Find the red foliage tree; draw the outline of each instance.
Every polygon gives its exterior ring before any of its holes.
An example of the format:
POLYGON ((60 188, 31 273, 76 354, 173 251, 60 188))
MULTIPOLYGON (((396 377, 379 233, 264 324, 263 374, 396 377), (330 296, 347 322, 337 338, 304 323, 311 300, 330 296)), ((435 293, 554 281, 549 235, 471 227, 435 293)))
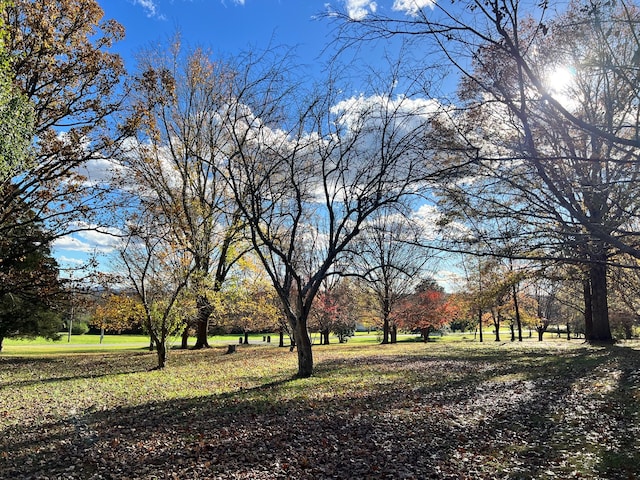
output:
POLYGON ((425 342, 429 341, 429 334, 439 329, 448 324, 457 317, 459 306, 434 282, 424 282, 418 288, 416 292, 402 300, 393 314, 398 325, 407 330, 419 330, 425 342))

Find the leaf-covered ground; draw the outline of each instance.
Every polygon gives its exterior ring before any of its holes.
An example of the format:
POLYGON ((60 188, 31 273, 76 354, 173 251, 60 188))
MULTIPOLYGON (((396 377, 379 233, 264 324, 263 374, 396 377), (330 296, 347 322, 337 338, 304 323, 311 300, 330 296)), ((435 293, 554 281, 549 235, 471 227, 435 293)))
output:
POLYGON ((0 479, 258 479, 287 478, 492 479, 639 478, 640 474, 640 349, 633 345, 594 347, 569 342, 545 344, 404 344, 392 346, 327 346, 314 349, 316 368, 313 378, 295 380, 296 354, 276 347, 246 347, 226 356, 222 348, 193 352, 172 352, 165 371, 150 371, 155 358, 149 353, 122 353, 36 357, 0 356, 0 479))

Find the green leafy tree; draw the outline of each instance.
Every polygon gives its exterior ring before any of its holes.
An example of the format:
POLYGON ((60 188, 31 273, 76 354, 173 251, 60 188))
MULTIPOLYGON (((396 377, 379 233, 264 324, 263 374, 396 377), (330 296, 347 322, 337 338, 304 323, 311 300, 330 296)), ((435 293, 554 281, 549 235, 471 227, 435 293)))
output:
POLYGON ((27 98, 17 87, 14 82, 11 67, 11 59, 6 46, 8 32, 4 23, 5 11, 10 2, 0 0, 0 185, 17 173, 22 171, 26 168, 29 156, 28 148, 31 143, 34 131, 34 108, 27 98))
POLYGON ((18 228, 15 236, 0 237, 0 351, 4 338, 13 338, 41 336, 55 340, 62 326, 60 312, 64 304, 65 297, 59 275, 57 263, 51 255, 46 236, 32 211, 28 213, 30 219, 20 219, 25 222, 18 228))

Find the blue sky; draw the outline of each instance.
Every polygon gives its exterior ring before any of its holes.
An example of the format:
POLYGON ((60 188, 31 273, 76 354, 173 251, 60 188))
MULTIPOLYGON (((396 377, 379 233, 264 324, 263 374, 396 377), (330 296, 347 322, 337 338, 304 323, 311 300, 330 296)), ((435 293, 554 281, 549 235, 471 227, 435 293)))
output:
MULTIPOLYGON (((121 54, 125 60, 127 69, 133 72, 136 67, 136 53, 154 44, 167 42, 178 30, 187 45, 206 47, 222 55, 228 55, 254 48, 266 48, 270 44, 295 47, 301 63, 313 64, 327 44, 332 27, 326 19, 319 19, 318 15, 327 10, 327 3, 322 0, 97 0, 105 12, 104 19, 115 19, 125 27, 126 34, 125 39, 117 43, 113 50, 121 54)), ((54 253, 59 262, 66 267, 80 266, 94 253, 104 261, 112 253, 117 242, 117 238, 89 230, 58 239, 54 245, 54 253)), ((339 7, 349 7, 343 0, 339 0, 339 7)))
MULTIPOLYGON (((332 10, 344 11, 354 18, 360 18, 373 13, 409 15, 418 8, 429 8, 433 0, 195 0, 98 0, 105 13, 105 18, 114 18, 126 28, 126 37, 115 49, 124 56, 130 69, 135 67, 134 54, 142 48, 159 41, 165 41, 179 30, 186 44, 211 48, 215 52, 228 55, 252 48, 266 47, 270 44, 294 46, 302 64, 314 64, 323 50, 333 38, 335 25, 321 15, 332 10)), ((384 55, 379 47, 368 45, 359 50, 360 59, 375 62, 384 55)))
POLYGON ((210 47, 213 51, 230 54, 253 47, 266 47, 270 42, 298 47, 305 62, 314 60, 326 43, 331 27, 326 20, 315 19, 326 9, 326 2, 322 0, 116 0, 99 0, 107 18, 112 18, 123 24, 126 30, 126 38, 117 48, 125 57, 129 68, 133 67, 131 54, 159 40, 164 41, 179 30, 186 43, 210 47))

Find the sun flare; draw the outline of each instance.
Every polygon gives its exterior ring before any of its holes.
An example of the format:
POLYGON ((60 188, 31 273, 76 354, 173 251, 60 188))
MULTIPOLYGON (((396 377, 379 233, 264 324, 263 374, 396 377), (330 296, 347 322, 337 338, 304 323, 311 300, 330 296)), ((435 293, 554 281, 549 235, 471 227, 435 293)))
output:
POLYGON ((575 69, 565 66, 557 66, 546 75, 546 82, 548 91, 560 104, 569 109, 574 109, 577 105, 578 101, 575 95, 575 89, 573 88, 576 84, 576 74, 575 69))

